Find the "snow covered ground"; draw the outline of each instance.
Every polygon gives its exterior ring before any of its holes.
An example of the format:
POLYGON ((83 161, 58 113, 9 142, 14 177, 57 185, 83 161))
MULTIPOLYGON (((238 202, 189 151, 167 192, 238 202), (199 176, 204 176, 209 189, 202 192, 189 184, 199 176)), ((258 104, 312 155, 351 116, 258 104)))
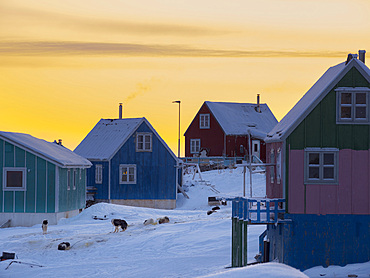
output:
MULTIPOLYGON (((349 274, 356 274, 360 277, 370 277, 370 263, 349 265, 345 267, 332 266, 328 268, 317 267, 308 270, 303 273, 284 264, 272 263, 256 265, 234 269, 229 268, 231 260, 231 204, 224 206, 218 211, 210 215, 206 213, 210 208, 207 203, 208 196, 241 196, 243 191, 243 179, 242 169, 202 172, 202 178, 211 183, 212 187, 198 181, 199 175, 192 181, 192 174, 187 175, 184 179, 190 199, 186 199, 181 193, 178 197, 178 207, 174 210, 164 210, 141 208, 100 203, 88 208, 76 217, 61 220, 58 224, 49 226, 47 235, 42 235, 41 224, 30 227, 20 227, 0 229, 0 252, 15 252, 17 259, 12 264, 10 260, 0 262, 0 277, 168 277, 323 277, 345 277, 349 274), (125 219, 130 224, 126 232, 112 233, 114 229, 109 220, 115 218, 125 219), (143 220, 150 218, 155 218, 168 216, 171 223, 143 226, 143 220), (58 243, 67 241, 71 243, 72 249, 64 251, 57 250, 58 243), (94 216, 107 220, 93 220, 94 216)), ((258 252, 258 237, 264 230, 266 226, 250 226, 248 232, 248 258, 250 262, 258 252)), ((265 176, 256 173, 253 177, 253 195, 262 198, 265 194, 265 176)), ((247 193, 250 186, 247 182, 247 193)))

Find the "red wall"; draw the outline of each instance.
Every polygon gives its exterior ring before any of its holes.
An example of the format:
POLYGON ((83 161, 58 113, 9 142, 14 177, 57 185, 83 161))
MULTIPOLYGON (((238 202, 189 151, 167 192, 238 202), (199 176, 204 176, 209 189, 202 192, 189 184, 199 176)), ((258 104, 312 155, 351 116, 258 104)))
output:
POLYGON ((267 155, 266 159, 266 163, 273 163, 270 159, 270 153, 273 148, 275 155, 275 159, 274 163, 276 163, 277 157, 277 151, 280 147, 282 157, 281 158, 281 179, 278 183, 277 176, 276 166, 267 166, 266 169, 266 194, 267 198, 283 198, 283 165, 284 158, 283 155, 282 143, 268 143, 265 147, 265 152, 267 155), (271 171, 271 167, 274 167, 274 175, 273 182, 271 182, 271 178, 270 175, 271 171))

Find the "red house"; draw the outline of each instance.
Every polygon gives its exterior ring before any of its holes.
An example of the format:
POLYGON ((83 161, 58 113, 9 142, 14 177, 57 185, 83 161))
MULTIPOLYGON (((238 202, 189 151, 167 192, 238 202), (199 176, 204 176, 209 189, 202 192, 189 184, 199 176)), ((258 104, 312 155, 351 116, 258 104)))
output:
POLYGON ((262 161, 266 161, 266 148, 264 139, 269 131, 277 124, 277 120, 267 105, 268 104, 259 104, 259 97, 256 104, 244 103, 214 102, 205 101, 191 123, 185 133, 185 157, 199 156, 201 152, 205 152, 207 156, 245 157, 249 152, 249 142, 251 145, 252 154, 258 156, 262 161))

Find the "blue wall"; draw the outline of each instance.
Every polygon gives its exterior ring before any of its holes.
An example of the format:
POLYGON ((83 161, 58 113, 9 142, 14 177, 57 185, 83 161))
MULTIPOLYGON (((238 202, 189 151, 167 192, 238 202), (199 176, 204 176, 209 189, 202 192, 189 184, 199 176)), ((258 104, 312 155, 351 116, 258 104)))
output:
MULTIPOLYGON (((111 199, 176 199, 176 162, 174 158, 154 133, 152 136, 152 152, 136 152, 135 141, 135 135, 131 136, 127 141, 111 160, 111 199), (119 184, 119 164, 136 164, 137 174, 137 184, 119 184)), ((143 122, 135 132, 152 132, 150 128, 143 122)))
POLYGON ((93 186, 97 188, 96 194, 95 197, 97 199, 108 199, 108 194, 109 174, 109 162, 107 161, 91 161, 92 165, 91 168, 87 169, 87 186, 93 186), (95 181, 95 169, 97 164, 103 165, 102 166, 102 184, 96 184, 95 181))
POLYGON ((370 215, 314 215, 292 214, 285 214, 285 219, 292 219, 292 224, 267 225, 267 237, 270 242, 270 260, 277 258, 279 262, 287 264, 298 269, 303 270, 316 266, 321 266, 338 265, 343 266, 347 264, 354 263, 366 262, 370 260, 370 215))

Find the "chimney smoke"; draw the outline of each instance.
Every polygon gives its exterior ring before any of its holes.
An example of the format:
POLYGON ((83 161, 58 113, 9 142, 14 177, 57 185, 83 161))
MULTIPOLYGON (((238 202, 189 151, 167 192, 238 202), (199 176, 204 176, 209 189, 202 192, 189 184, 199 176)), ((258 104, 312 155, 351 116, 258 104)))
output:
POLYGON ((119 119, 122 119, 122 103, 119 103, 119 119))
POLYGON ((366 50, 359 50, 359 60, 363 62, 365 65, 365 58, 366 50))

